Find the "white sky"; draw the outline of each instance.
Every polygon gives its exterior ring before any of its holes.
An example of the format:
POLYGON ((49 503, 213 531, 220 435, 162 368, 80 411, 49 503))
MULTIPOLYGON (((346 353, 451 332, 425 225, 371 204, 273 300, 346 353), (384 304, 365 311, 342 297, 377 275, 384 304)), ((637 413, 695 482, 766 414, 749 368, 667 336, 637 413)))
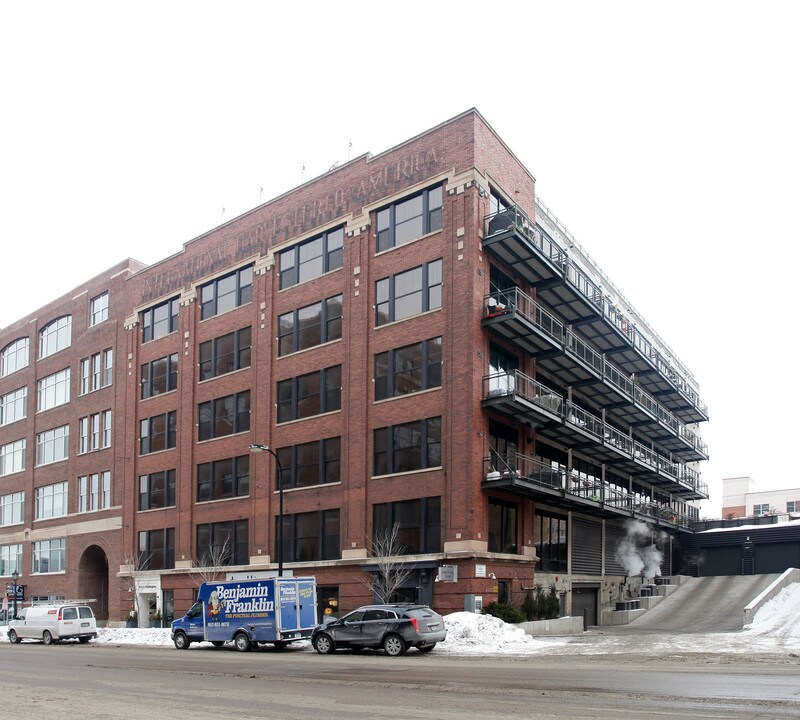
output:
POLYGON ((333 166, 368 151, 377 153, 475 106, 537 178, 537 192, 695 375, 713 420, 700 427, 713 458, 701 468, 713 494, 701 511, 712 518, 721 512, 721 477, 752 475, 759 490, 800 486, 784 456, 796 443, 795 413, 800 405, 795 354, 797 225, 790 213, 800 191, 800 117, 798 91, 800 5, 789 0, 636 2, 417 2, 304 2, 291 5, 261 2, 6 2, 0 11, 0 183, 0 327, 26 314, 129 255, 149 264, 179 250, 184 242, 226 220, 301 183, 333 166))

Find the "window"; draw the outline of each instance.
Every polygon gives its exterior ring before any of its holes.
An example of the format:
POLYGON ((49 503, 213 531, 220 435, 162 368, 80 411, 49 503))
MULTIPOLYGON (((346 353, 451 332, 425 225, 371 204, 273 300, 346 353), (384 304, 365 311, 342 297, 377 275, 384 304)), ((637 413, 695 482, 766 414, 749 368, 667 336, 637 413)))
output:
POLYGON ((142 365, 140 371, 141 399, 145 399, 177 389, 178 359, 178 353, 174 353, 142 365))
POLYGON ((178 330, 179 308, 179 299, 176 297, 159 304, 140 313, 142 329, 142 342, 146 342, 160 338, 178 330))
POLYGON ((278 317, 278 355, 282 356, 342 338, 342 296, 341 294, 322 301, 303 307, 278 317))
POLYGON ((29 338, 25 337, 12 342, 5 347, 0 353, 0 377, 4 377, 23 368, 28 366, 29 360, 29 338))
POLYGON ((139 500, 138 507, 140 511, 164 508, 175 506, 176 501, 175 497, 176 473, 174 469, 139 476, 139 500))
POLYGON ((113 350, 109 348, 100 353, 93 354, 92 356, 82 359, 80 364, 81 372, 81 383, 80 394, 83 395, 107 386, 112 384, 113 380, 113 350))
POLYGON ((96 325, 108 319, 109 298, 108 291, 97 296, 90 301, 90 320, 89 325, 92 326, 96 325))
POLYGON ((249 495, 249 455, 245 455, 201 464, 197 468, 197 501, 200 502, 245 496, 249 495))
POLYGON ((341 366, 337 365, 326 369, 278 382, 277 387, 278 406, 277 411, 277 419, 278 423, 304 418, 341 409, 341 366))
POLYGON ((84 513, 107 509, 111 506, 111 475, 109 471, 105 471, 85 476, 79 477, 79 490, 78 513, 84 513))
POLYGON ((27 416, 27 385, 0 397, 0 425, 7 425, 16 421, 23 419, 27 416))
POLYGON ((164 414, 141 420, 140 425, 140 451, 141 455, 176 447, 176 411, 171 411, 164 414))
POLYGON ((441 307, 442 283, 442 260, 440 259, 383 279, 376 282, 376 325, 378 326, 397 321, 441 307))
POLYGON ((0 546, 0 576, 11 576, 14 571, 22 574, 22 544, 14 544, 0 546))
POLYGON ((377 226, 376 251, 378 252, 410 242, 426 234, 442 229, 442 186, 440 185, 396 203, 377 212, 377 226))
POLYGON ((202 381, 244 368, 251 366, 251 328, 247 327, 200 344, 199 349, 199 379, 202 381))
POLYGON ((46 377, 38 381, 38 400, 37 411, 43 411, 67 403, 70 399, 70 367, 46 377))
POLYGON ((249 529, 248 520, 242 519, 231 521, 196 525, 196 550, 198 562, 203 566, 214 565, 247 565, 249 561, 249 529))
POLYGON ((59 427, 37 434, 36 459, 36 465, 40 466, 64 460, 68 458, 69 435, 69 425, 59 427))
POLYGON ((382 428, 374 429, 374 476, 413 471, 441 466, 441 416, 382 428))
POLYGON ((44 327, 39 334, 39 357, 44 358, 64 349, 71 345, 71 316, 67 315, 53 321, 44 327))
POLYGON ((283 536, 282 541, 283 561, 288 562, 302 562, 337 559, 341 557, 340 540, 340 509, 333 509, 283 516, 283 536))
POLYGON ((540 563, 537 570, 547 572, 558 571, 567 572, 567 518, 543 513, 537 513, 534 518, 534 540, 536 552, 540 563))
POLYGON ((139 531, 139 565, 142 570, 158 570, 175 568, 175 528, 165 528, 161 530, 139 531))
POLYGON ((0 526, 5 526, 19 524, 24 521, 24 503, 25 493, 22 491, 0 496, 0 526))
POLYGON ((200 286, 201 321, 226 312, 252 301, 253 266, 252 264, 200 286))
POLYGON ((85 417, 79 419, 79 454, 91 452, 110 447, 112 434, 112 410, 108 410, 85 417))
POLYGON ((753 515, 758 516, 765 515, 770 513, 770 506, 769 502, 764 504, 754 504, 753 509, 753 515))
POLYGON ((280 253, 278 259, 280 278, 280 289, 284 289, 317 277, 323 274, 342 267, 343 261, 343 251, 344 229, 340 227, 298 244, 280 253))
POLYGON ((490 194, 490 215, 493 215, 509 208, 509 206, 494 188, 492 188, 490 194))
POLYGON ((412 554, 441 552, 440 532, 441 520, 440 497, 430 497, 419 499, 373 505, 373 538, 382 538, 396 526, 398 527, 397 542, 400 547, 400 554, 412 554))
POLYGON ((45 573, 64 572, 66 568, 66 541, 64 537, 58 539, 44 540, 32 543, 32 552, 33 558, 32 573, 45 573))
POLYGON ((430 339, 375 355, 375 400, 380 400, 441 386, 442 337, 430 339))
POLYGON ((68 510, 68 485, 66 481, 36 488, 35 491, 35 520, 40 520, 63 516, 67 514, 68 510))
POLYGON ((0 446, 0 476, 3 476, 24 470, 25 468, 26 439, 24 438, 17 441, 0 446))
MULTIPOLYGON (((341 481, 340 455, 341 451, 341 437, 335 437, 277 449, 277 453, 283 472, 282 480, 284 489, 306 487, 330 483, 336 483, 341 481)), ((276 490, 280 487, 277 466, 276 468, 276 490)))
POLYGON ((250 390, 201 403, 198 407, 199 431, 198 440, 202 441, 247 431, 250 429, 250 390))
POLYGON ((789 513, 800 512, 800 501, 787 501, 786 506, 786 512, 789 513))
POLYGON ((489 513, 488 522, 488 552, 510 553, 517 554, 517 505, 490 499, 488 509, 489 513))

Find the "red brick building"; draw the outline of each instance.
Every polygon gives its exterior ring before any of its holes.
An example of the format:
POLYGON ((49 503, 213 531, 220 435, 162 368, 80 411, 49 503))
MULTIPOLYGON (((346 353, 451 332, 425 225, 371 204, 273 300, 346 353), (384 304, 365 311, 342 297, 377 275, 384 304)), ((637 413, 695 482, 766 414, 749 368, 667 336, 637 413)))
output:
POLYGON ((316 575, 322 600, 348 609, 370 599, 372 538, 396 526, 408 576, 398 595, 448 611, 463 609, 466 595, 519 602, 537 582, 556 586, 568 611, 587 607, 598 615, 629 574, 615 554, 627 520, 638 518, 667 532, 657 538, 668 566, 669 534, 686 530, 695 512, 686 501, 708 496, 693 465, 708 455, 693 426, 708 418, 692 376, 535 197, 535 180, 474 109, 377 156, 358 158, 193 240, 181 252, 145 269, 130 260, 0 333, 3 364, 0 392, 14 419, 0 422, 2 505, 0 547, 3 576, 16 566, 29 596, 96 597, 99 617, 119 622, 135 606, 162 610, 166 618, 189 607, 197 584, 197 565, 221 564, 235 576, 275 573, 281 544, 284 572, 316 575), (40 359, 42 329, 61 317, 71 317, 71 343, 40 359), (68 448, 40 463, 41 431, 69 427, 68 448), (59 379, 71 386, 68 398, 46 411, 33 411, 59 379), (95 388, 92 362, 111 349, 114 367, 95 388), (89 328, 96 297, 108 294, 107 318, 89 328), (27 388, 27 417, 17 419, 21 401, 14 391, 27 388), (267 446, 277 455, 250 453, 253 444, 267 446), (24 342, 28 342, 28 365, 20 366, 24 342), (70 378, 50 376, 68 367, 70 378))

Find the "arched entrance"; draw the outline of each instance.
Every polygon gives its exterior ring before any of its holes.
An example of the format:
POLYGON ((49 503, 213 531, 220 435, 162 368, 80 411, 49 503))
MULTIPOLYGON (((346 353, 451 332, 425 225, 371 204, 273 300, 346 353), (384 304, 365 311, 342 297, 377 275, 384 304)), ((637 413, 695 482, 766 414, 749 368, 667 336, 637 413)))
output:
POLYGON ((78 589, 81 600, 93 600, 92 607, 98 622, 107 622, 109 616, 108 603, 109 584, 108 577, 108 561, 105 551, 98 546, 92 545, 85 550, 79 562, 78 589))

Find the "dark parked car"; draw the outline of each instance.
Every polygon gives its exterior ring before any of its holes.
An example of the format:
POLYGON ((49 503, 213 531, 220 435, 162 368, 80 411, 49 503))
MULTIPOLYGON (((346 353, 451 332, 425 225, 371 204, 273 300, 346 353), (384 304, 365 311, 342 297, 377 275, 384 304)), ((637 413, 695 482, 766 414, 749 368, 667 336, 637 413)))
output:
POLYGON ((447 633, 443 617, 426 606, 410 604, 366 605, 341 618, 315 628, 311 638, 314 647, 319 654, 331 653, 338 648, 382 648, 390 656, 402 655, 410 647, 415 647, 421 652, 431 652, 437 643, 444 640, 447 633))

